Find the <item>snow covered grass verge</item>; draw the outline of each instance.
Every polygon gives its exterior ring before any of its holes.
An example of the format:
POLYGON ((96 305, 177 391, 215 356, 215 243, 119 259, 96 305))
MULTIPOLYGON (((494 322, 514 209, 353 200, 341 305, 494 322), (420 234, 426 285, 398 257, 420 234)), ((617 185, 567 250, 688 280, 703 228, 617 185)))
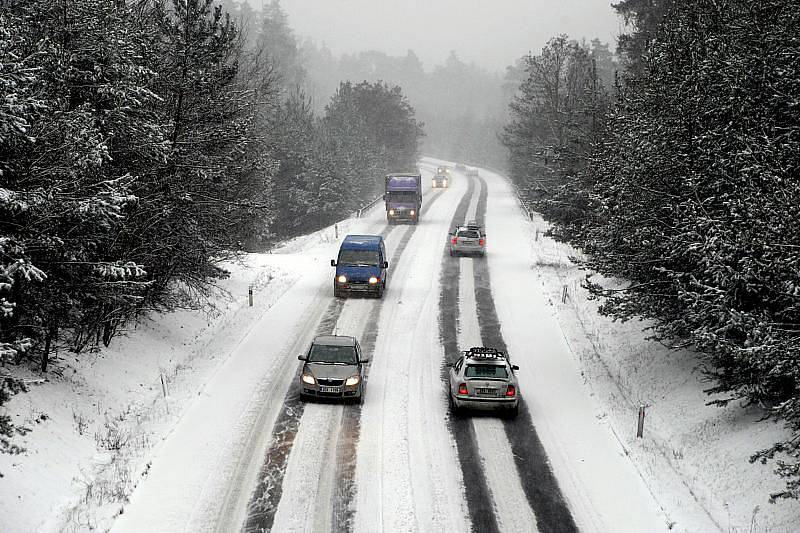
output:
MULTIPOLYGON (((765 413, 757 408, 731 404, 724 408, 705 405, 712 399, 702 391, 712 385, 704 379, 698 355, 688 350, 674 350, 648 339, 647 323, 642 321, 616 322, 598 313, 598 301, 588 299, 581 283, 586 273, 570 261, 570 257, 581 257, 578 251, 543 236, 548 225, 535 214, 531 226, 531 268, 535 271, 556 312, 564 335, 582 370, 582 377, 603 408, 596 417, 606 421, 678 531, 699 531, 691 526, 710 519, 725 532, 796 532, 800 523, 800 504, 795 501, 768 502, 769 493, 782 489, 782 481, 772 474, 769 466, 749 463, 748 458, 754 452, 784 438, 786 431, 773 421, 761 421, 765 413), (641 405, 646 406, 644 438, 636 438, 637 413, 641 405), (689 493, 700 505, 687 505, 680 495, 689 493), (692 508, 705 510, 706 517, 691 517, 692 508)), ((607 286, 622 285, 620 281, 596 278, 607 286)))
POLYGON ((115 339, 110 347, 78 355, 63 350, 57 354, 56 370, 43 377, 15 366, 1 370, 35 382, 30 392, 17 395, 4 407, 17 426, 32 430, 14 440, 27 451, 16 455, 0 454, 0 532, 108 529, 115 514, 124 512, 125 502, 141 477, 147 474, 149 456, 154 446, 168 434, 188 401, 197 393, 197 387, 223 360, 256 319, 270 307, 294 281, 289 269, 281 268, 281 255, 253 254, 226 265, 231 277, 221 281, 208 309, 201 311, 184 310, 147 317, 115 339), (254 307, 248 305, 248 286, 254 287, 254 307))

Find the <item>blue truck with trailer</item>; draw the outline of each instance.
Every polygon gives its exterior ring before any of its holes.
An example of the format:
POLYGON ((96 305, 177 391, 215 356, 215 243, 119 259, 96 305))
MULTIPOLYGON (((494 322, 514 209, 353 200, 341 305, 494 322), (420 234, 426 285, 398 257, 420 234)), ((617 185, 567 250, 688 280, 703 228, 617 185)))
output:
POLYGON ((418 221, 422 203, 422 179, 419 173, 398 173, 385 176, 385 191, 384 198, 388 224, 393 224, 399 221, 408 221, 415 225, 418 221))
POLYGON ((378 235, 347 235, 340 246, 337 260, 331 260, 331 266, 336 268, 334 279, 334 297, 341 298, 353 293, 369 294, 382 298, 386 287, 388 264, 383 237, 378 235))

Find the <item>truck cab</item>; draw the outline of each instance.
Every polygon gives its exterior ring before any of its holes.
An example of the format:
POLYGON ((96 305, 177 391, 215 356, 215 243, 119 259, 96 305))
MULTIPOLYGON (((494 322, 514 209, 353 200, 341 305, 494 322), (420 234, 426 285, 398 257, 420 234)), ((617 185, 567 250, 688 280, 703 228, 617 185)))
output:
POLYGON ((389 174, 385 178, 385 191, 384 198, 388 224, 393 224, 399 221, 408 221, 414 224, 418 223, 422 201, 422 182, 420 173, 389 174))
POLYGON ((333 284, 335 297, 341 298, 354 293, 369 294, 382 298, 386 287, 388 264, 383 237, 374 235, 347 235, 341 244, 337 259, 331 261, 331 266, 336 268, 333 284))

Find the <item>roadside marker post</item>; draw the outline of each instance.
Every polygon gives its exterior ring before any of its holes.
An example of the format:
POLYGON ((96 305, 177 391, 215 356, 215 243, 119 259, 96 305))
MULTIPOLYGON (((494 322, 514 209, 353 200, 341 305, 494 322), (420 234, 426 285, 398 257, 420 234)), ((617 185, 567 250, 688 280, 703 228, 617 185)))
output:
POLYGON ((248 293, 249 305, 251 308, 253 305, 253 287, 251 284, 248 289, 248 293))
POLYGON ((562 297, 562 303, 565 303, 568 295, 568 286, 566 285, 563 286, 562 297))
POLYGON ((162 387, 162 391, 165 402, 166 410, 169 415, 169 406, 167 400, 167 392, 166 383, 163 371, 162 369, 160 373, 160 378, 162 387))
POLYGON ((538 227, 537 226, 535 233, 535 241, 537 241, 538 243, 539 238, 539 234, 540 232, 538 227))
POLYGON ((645 405, 640 405, 638 414, 637 433, 637 438, 643 438, 643 431, 645 415, 645 405))

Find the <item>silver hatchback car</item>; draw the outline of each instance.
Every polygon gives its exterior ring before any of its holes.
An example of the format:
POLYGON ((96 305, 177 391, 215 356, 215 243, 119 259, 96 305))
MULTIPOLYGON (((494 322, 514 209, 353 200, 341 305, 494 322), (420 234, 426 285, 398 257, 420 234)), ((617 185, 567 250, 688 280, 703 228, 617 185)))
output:
POLYGON ((517 416, 519 405, 519 389, 515 373, 519 366, 510 364, 509 358, 503 353, 493 348, 481 347, 474 347, 463 353, 457 361, 449 366, 448 396, 451 407, 456 414, 463 409, 498 410, 513 419, 517 416))
POLYGON ((485 255, 486 241, 486 235, 484 229, 480 226, 473 222, 471 222, 463 226, 459 226, 449 234, 449 252, 450 256, 454 256, 462 254, 476 254, 482 257, 485 255))
POLYGON ((299 390, 302 399, 325 398, 348 399, 361 403, 364 393, 365 365, 370 360, 363 355, 358 341, 352 336, 322 335, 313 340, 307 354, 298 356, 299 360, 304 361, 300 377, 299 390))

